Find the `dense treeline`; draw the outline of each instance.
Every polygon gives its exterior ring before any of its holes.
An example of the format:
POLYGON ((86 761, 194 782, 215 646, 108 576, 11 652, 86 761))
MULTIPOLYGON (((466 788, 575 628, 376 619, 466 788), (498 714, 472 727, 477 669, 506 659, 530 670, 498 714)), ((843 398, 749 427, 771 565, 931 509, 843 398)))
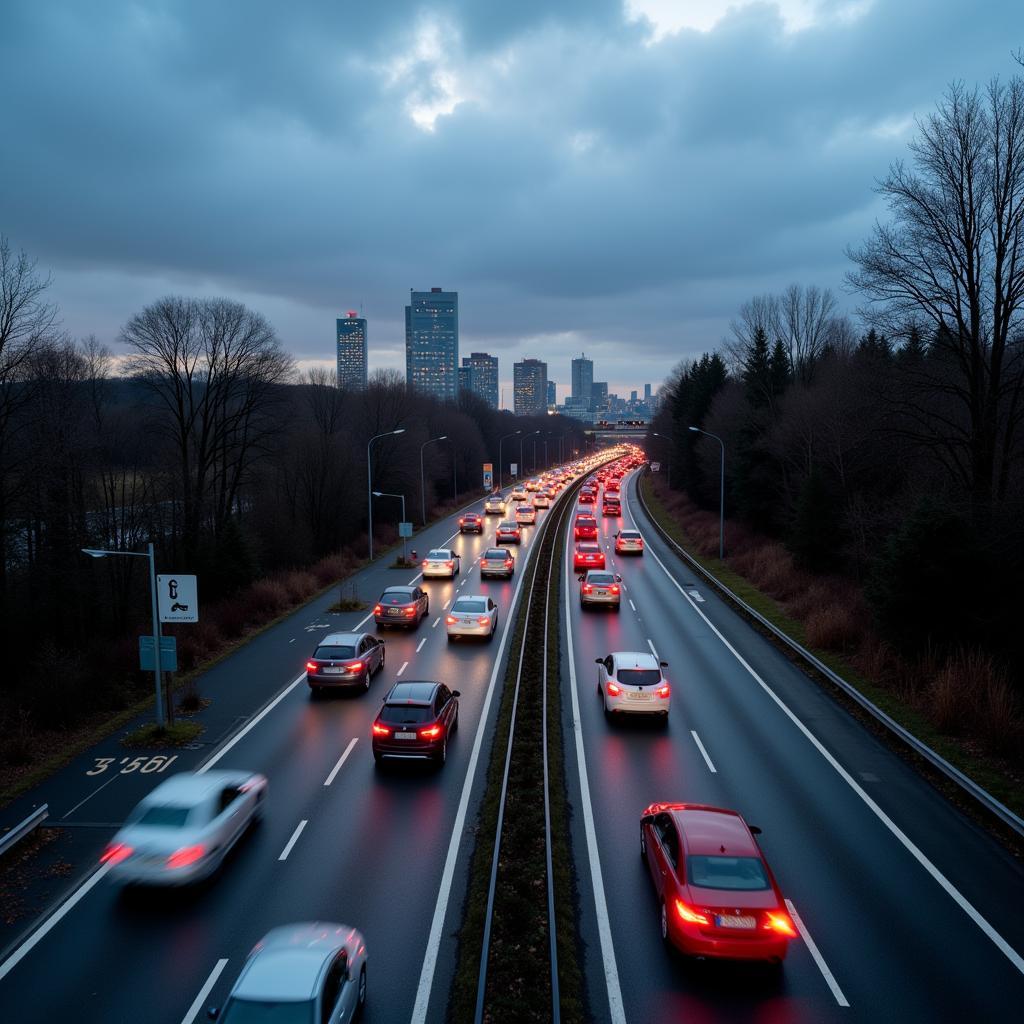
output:
MULTIPOLYGON (((92 338, 78 342, 58 331, 45 279, 30 258, 0 239, 0 635, 5 653, 0 698, 0 718, 23 726, 71 725, 84 713, 151 692, 151 675, 137 672, 137 634, 150 632, 146 562, 130 558, 91 559, 80 552, 84 546, 142 552, 151 539, 156 545, 158 570, 199 574, 202 608, 211 609, 266 573, 332 563, 329 557, 345 548, 364 558, 367 545, 367 444, 373 435, 403 429, 373 444, 373 488, 406 497, 406 516, 418 525, 438 507, 482 493, 482 462, 497 462, 499 438, 521 430, 503 445, 504 468, 520 460, 519 437, 529 471, 550 458, 584 447, 580 425, 560 417, 514 417, 465 394, 457 406, 406 391, 404 378, 392 370, 373 374, 366 392, 339 392, 330 373, 315 370, 300 378, 269 322, 237 302, 172 297, 158 301, 131 318, 121 331, 119 357, 92 338)), ((383 496, 374 506, 375 535, 381 543, 395 539, 401 503, 383 496)))
POLYGON ((896 164, 878 187, 891 214, 861 246, 848 251, 854 267, 848 281, 864 297, 859 328, 837 312, 829 292, 795 285, 781 295, 757 297, 742 306, 724 350, 678 366, 667 385, 665 402, 653 424, 648 450, 670 464, 670 488, 685 491, 704 508, 718 510, 720 446, 715 440, 689 430, 693 425, 721 437, 726 449, 726 514, 762 533, 782 539, 805 570, 845 574, 862 585, 879 631, 896 650, 913 657, 977 647, 1010 663, 1019 686, 1024 674, 1022 573, 1024 569, 1024 322, 1024 81, 1018 78, 974 92, 955 85, 932 116, 920 122, 908 165, 896 164))

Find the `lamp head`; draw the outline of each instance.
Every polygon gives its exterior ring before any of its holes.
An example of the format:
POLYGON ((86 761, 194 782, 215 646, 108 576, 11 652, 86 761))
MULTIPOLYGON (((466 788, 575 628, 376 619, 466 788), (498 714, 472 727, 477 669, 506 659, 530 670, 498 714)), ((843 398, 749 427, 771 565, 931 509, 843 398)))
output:
POLYGON ((692 432, 700 432, 698 428, 694 426, 690 426, 688 429, 692 432))

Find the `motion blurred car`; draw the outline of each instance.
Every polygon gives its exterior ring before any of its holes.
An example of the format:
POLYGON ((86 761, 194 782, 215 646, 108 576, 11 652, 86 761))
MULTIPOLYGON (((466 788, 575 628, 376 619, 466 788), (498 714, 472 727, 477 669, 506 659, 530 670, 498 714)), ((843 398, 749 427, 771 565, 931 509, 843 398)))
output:
POLYGON ((534 492, 540 489, 541 484, 538 478, 530 478, 525 483, 525 489, 529 492, 534 492))
POLYGON ((546 509, 550 507, 551 501, 551 495, 545 490, 539 490, 534 495, 532 501, 534 508, 541 508, 546 509))
POLYGON ((498 610, 496 604, 489 597, 482 595, 458 597, 452 605, 446 617, 447 638, 449 642, 463 636, 487 638, 488 642, 493 639, 498 623, 498 610))
POLYGON ((461 557, 452 550, 447 548, 439 548, 430 550, 422 563, 422 573, 424 580, 431 578, 454 578, 456 574, 461 573, 461 557))
POLYGON ((615 550, 617 554, 635 553, 636 554, 643 555, 644 545, 643 539, 639 531, 630 529, 631 530, 621 530, 616 533, 614 538, 615 542, 615 550))
POLYGON ((576 545, 573 557, 573 568, 577 571, 592 569, 604 569, 606 565, 605 554, 602 548, 595 542, 584 542, 576 545))
POLYGON ((580 492, 578 501, 580 505, 594 505, 596 500, 595 491, 585 486, 580 492))
POLYGON ((776 881, 756 841, 760 830, 749 826, 738 812, 705 805, 677 803, 655 803, 647 807, 641 816, 640 848, 658 894, 662 938, 686 956, 783 962, 790 943, 798 934, 776 881))
POLYGON ((418 586, 392 586, 385 589, 373 610, 375 623, 379 626, 403 626, 415 628, 429 611, 429 596, 418 586))
POLYGON ((464 515, 458 519, 460 533, 468 533, 473 532, 478 533, 482 533, 483 529, 483 517, 478 513, 471 512, 464 515))
POLYGON ((517 522, 513 521, 504 521, 498 524, 496 531, 495 540, 497 544, 508 543, 513 543, 517 544, 521 543, 521 530, 517 522))
POLYGON ((618 478, 609 478, 609 479, 605 487, 605 496, 618 496, 620 493, 620 482, 618 478))
POLYGON ((109 864, 111 878, 117 881, 161 885, 178 885, 195 882, 212 874, 249 826, 261 819, 267 787, 266 777, 256 773, 227 770, 212 770, 203 774, 179 773, 161 783, 140 802, 106 847, 100 859, 102 864, 109 864))
POLYGON ((532 505, 522 505, 515 508, 515 520, 518 525, 535 525, 536 521, 536 511, 532 505))
POLYGON ((406 681, 395 684, 384 699, 384 703, 371 728, 373 757, 377 763, 386 758, 432 760, 439 764, 445 763, 448 737, 458 728, 458 691, 449 689, 445 684, 434 681, 406 681))
POLYGON ((585 513, 577 514, 574 523, 574 540, 596 540, 598 531, 597 525, 597 521, 593 514, 586 512, 585 513))
POLYGON ((484 510, 486 514, 497 514, 504 515, 506 510, 506 503, 504 497, 499 494, 493 494, 486 499, 484 506, 484 510))
POLYGON ((609 717, 617 713, 638 713, 663 715, 667 721, 671 699, 671 688, 662 671, 668 662, 660 661, 648 652, 614 652, 603 658, 595 659, 598 666, 597 691, 602 698, 605 715, 609 717))
POLYGON ((333 633, 324 637, 306 664, 307 683, 313 695, 327 688, 345 688, 358 687, 365 691, 369 689, 372 676, 384 668, 385 660, 385 646, 380 640, 368 633, 333 633))
POLYGON ((606 494, 603 499, 602 506, 602 515, 606 517, 610 516, 615 517, 621 517, 621 505, 618 496, 606 494))
POLYGON ((620 590, 621 576, 610 572, 590 570, 577 578, 580 583, 580 602, 582 609, 595 604, 619 610, 621 597, 620 590))
POLYGON ((504 548, 488 548, 480 560, 480 574, 482 578, 497 576, 511 578, 514 572, 515 560, 511 553, 504 548))
POLYGON ((526 488, 522 485, 518 485, 512 489, 509 496, 510 500, 516 502, 527 501, 529 496, 526 488))
POLYGON ((281 926, 266 934, 250 953, 222 1009, 209 1008, 207 1018, 228 1024, 348 1024, 359 1017, 365 1005, 367 989, 367 955, 365 939, 359 931, 347 925, 327 922, 310 922, 281 926))

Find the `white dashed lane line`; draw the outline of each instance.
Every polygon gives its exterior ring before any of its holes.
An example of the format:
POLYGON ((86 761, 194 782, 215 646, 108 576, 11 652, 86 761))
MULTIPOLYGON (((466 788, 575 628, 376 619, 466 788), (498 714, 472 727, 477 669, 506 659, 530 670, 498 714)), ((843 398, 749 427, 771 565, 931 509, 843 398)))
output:
POLYGON ((849 1003, 821 954, 816 944, 811 937, 792 902, 787 897, 785 901, 791 917, 812 956, 816 963, 839 1006, 844 1007, 849 1007, 849 1003))
POLYGON ((327 787, 331 785, 343 765, 354 747, 358 741, 358 737, 353 737, 350 741, 343 753, 324 782, 324 786, 327 787))
POLYGON ((630 606, 633 611, 635 612, 637 611, 636 607, 634 603, 631 599, 627 599, 630 606))
POLYGON ((396 674, 396 677, 400 677, 408 666, 409 662, 405 661, 401 666, 396 674))
POLYGON ((182 1024, 192 1024, 224 969, 229 961, 225 958, 219 959, 182 1020, 182 1024))
POLYGON ((442 619, 438 616, 432 624, 431 628, 436 628, 436 627, 441 620, 442 619))
POLYGON ((427 641, 425 637, 420 640, 420 641, 416 649, 415 653, 419 653, 427 641))
POLYGON ((299 837, 309 821, 303 818, 288 841, 279 857, 279 861, 285 861, 288 857, 299 837))

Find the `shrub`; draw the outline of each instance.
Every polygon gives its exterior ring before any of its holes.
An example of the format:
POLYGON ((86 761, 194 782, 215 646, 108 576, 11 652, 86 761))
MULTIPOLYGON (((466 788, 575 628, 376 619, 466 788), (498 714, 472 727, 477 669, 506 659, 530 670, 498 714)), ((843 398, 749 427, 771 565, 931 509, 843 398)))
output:
POLYGON ((304 571, 293 571, 284 575, 281 581, 292 604, 298 604, 304 601, 319 589, 317 578, 313 573, 304 571))
POLYGON ((290 606, 289 592, 279 580, 271 579, 263 579, 255 582, 239 597, 249 612, 248 623, 255 624, 271 619, 290 606))
POLYGON ((853 611, 845 605, 829 604, 815 609, 809 613, 805 621, 805 636, 811 646, 826 650, 845 651, 853 646, 860 634, 860 626, 853 611))

